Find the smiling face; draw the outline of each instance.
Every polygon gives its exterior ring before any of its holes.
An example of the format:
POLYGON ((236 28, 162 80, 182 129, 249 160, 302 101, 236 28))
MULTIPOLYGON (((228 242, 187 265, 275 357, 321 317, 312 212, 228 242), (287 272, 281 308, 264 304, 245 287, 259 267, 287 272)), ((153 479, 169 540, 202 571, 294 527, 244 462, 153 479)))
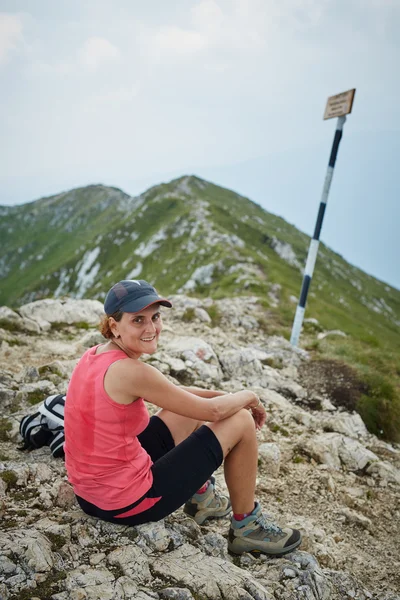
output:
POLYGON ((158 340, 163 327, 161 317, 159 304, 154 304, 144 309, 138 313, 123 313, 121 320, 117 322, 111 316, 109 322, 111 330, 116 340, 117 345, 127 353, 131 358, 139 358, 142 353, 151 354, 157 351, 158 340))

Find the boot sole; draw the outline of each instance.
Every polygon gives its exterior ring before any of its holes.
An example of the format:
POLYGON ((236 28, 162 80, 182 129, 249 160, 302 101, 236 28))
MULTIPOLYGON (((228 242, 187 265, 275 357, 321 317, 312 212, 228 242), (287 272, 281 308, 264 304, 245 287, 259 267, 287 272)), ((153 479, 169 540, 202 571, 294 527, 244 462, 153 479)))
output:
POLYGON ((186 514, 195 520, 195 521, 199 526, 209 519, 220 519, 225 517, 231 513, 231 507, 228 508, 223 514, 217 515, 204 515, 203 517, 199 518, 194 517, 187 513, 184 514, 186 514))
POLYGON ((194 520, 196 521, 197 525, 203 525, 203 523, 209 519, 222 519, 228 515, 232 510, 230 507, 224 514, 220 515, 206 515, 199 521, 195 518, 194 520))
POLYGON ((272 558, 278 558, 285 555, 289 553, 299 546, 302 540, 300 539, 294 544, 279 551, 280 552, 274 551, 269 552, 266 550, 262 550, 258 549, 248 550, 244 549, 240 552, 236 552, 228 547, 228 552, 233 555, 238 556, 247 552, 248 553, 257 558, 262 554, 269 556, 272 558))

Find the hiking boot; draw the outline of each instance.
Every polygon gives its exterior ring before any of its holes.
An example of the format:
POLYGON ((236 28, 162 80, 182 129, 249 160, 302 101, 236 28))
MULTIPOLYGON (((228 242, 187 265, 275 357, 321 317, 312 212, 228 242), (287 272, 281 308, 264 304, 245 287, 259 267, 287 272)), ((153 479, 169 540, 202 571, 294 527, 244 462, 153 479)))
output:
POLYGON ((231 512, 231 505, 230 500, 227 496, 219 495, 215 490, 215 481, 214 477, 211 477, 207 490, 203 493, 194 495, 184 506, 183 511, 194 519, 198 525, 202 525, 207 518, 220 518, 225 516, 231 512))
POLYGON ((267 518, 267 516, 262 514, 260 504, 256 503, 253 512, 241 521, 236 521, 232 516, 228 539, 228 549, 231 553, 240 554, 247 552, 254 554, 260 553, 277 556, 285 554, 295 549, 301 542, 301 535, 298 530, 289 528, 282 529, 267 518))

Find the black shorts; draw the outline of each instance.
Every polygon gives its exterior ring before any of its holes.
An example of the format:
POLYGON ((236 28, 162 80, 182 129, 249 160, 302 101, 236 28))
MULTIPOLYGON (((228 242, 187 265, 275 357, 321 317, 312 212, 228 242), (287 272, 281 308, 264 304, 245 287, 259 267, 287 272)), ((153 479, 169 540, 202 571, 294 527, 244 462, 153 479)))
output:
POLYGON ((104 510, 77 496, 78 502, 84 512, 90 515, 106 521, 127 525, 137 525, 148 522, 160 520, 180 507, 206 482, 223 461, 223 454, 221 446, 213 431, 208 427, 204 425, 175 447, 173 438, 166 424, 158 416, 152 416, 148 426, 138 437, 142 446, 149 454, 153 462, 151 469, 153 476, 153 483, 151 487, 141 498, 129 505, 112 511, 104 510), (117 516, 137 507, 143 500, 160 498, 152 507, 132 516, 122 517, 117 516))

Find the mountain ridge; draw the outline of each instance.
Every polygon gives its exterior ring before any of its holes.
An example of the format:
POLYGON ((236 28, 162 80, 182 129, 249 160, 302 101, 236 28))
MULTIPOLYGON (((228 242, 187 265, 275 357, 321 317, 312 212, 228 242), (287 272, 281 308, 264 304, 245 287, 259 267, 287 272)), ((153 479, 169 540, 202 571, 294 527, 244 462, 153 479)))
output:
MULTIPOLYGON (((137 257, 144 253, 148 259, 153 244, 160 247, 166 224, 163 219, 171 225, 175 216, 175 231, 169 231, 174 239, 190 235, 193 239, 199 229, 205 230, 205 241, 215 247, 225 243, 229 245, 238 259, 238 248, 257 246, 255 236, 258 242, 257 252, 261 262, 271 260, 268 250, 272 249, 284 261, 299 272, 300 278, 296 275, 297 284, 292 290, 295 295, 299 294, 302 266, 304 265, 310 238, 280 217, 267 212, 261 206, 234 192, 190 175, 151 187, 139 196, 132 197, 119 188, 98 184, 82 187, 13 207, 0 206, 0 212, 5 220, 10 216, 20 223, 3 224, 0 228, 6 252, 0 254, 0 277, 6 281, 13 265, 23 272, 35 257, 40 263, 43 271, 51 271, 55 262, 61 269, 67 255, 70 263, 74 262, 69 247, 81 261, 81 266, 85 262, 82 245, 87 250, 88 243, 101 243, 104 235, 109 239, 113 232, 128 239, 127 228, 131 227, 129 247, 123 238, 114 238, 114 245, 124 245, 128 252, 132 249, 137 257), (53 230, 55 236, 74 232, 76 243, 69 241, 58 261, 53 261, 48 265, 43 261, 49 228, 53 230), (164 205, 162 215, 152 211, 152 218, 159 221, 159 226, 154 228, 140 221, 146 211, 157 202, 164 205), (183 202, 192 203, 191 214, 183 224, 182 211, 176 211, 176 203, 183 202), (214 194, 219 196, 212 204, 211 220, 207 196, 214 194), (17 252, 23 260, 18 262, 11 257, 12 252, 17 252), (192 217, 197 212, 197 226, 192 217), (121 213, 125 214, 125 219, 118 219, 121 213), (210 237, 210 230, 218 234, 210 237), (159 230, 154 241, 155 228, 159 230), (143 228, 148 230, 141 236, 143 228), (30 228, 26 232, 25 223, 30 228)), ((42 297, 44 291, 50 295, 56 291, 82 297, 90 290, 97 298, 99 293, 91 288, 77 289, 72 285, 59 287, 61 275, 56 269, 54 276, 59 278, 58 285, 53 281, 47 286, 41 285, 34 276, 34 282, 29 293, 21 294, 16 285, 11 293, 0 292, 0 301, 22 303, 42 297)), ((318 270, 323 269, 322 259, 341 261, 350 269, 354 277, 358 275, 373 281, 384 288, 378 292, 390 292, 397 296, 395 288, 351 265, 340 255, 321 243, 318 263, 315 278, 315 286, 321 285, 318 281, 318 270)), ((391 310, 386 308, 387 300, 383 297, 384 303, 375 303, 373 310, 386 312, 389 319, 391 310)), ((206 254, 204 244, 199 252, 206 254)), ((189 250, 195 251, 193 244, 189 244, 189 250)), ((353 281, 353 285, 360 287, 361 283, 353 281)), ((47 282, 51 273, 47 272, 45 276, 47 282)), ((258 275, 262 278, 262 264, 258 275)), ((178 290, 173 287, 167 291, 174 292, 178 290)), ((202 265, 196 264, 193 272, 202 265)), ((339 276, 339 267, 337 263, 336 270, 339 276)), ((119 278, 125 277, 129 270, 119 278)))
MULTIPOLYGON (((65 190, 59 193, 41 197, 34 200, 18 204, 8 205, 0 205, 0 216, 6 215, 11 213, 18 212, 21 208, 30 206, 47 201, 54 201, 60 199, 69 194, 86 190, 109 190, 115 193, 116 192, 127 198, 132 199, 138 198, 149 193, 161 185, 167 185, 185 179, 189 179, 201 181, 214 186, 219 187, 239 197, 249 201, 262 209, 262 210, 276 218, 281 219, 304 235, 309 239, 310 237, 305 231, 286 219, 282 216, 266 210, 259 202, 248 199, 250 198, 237 192, 232 188, 219 185, 199 177, 196 175, 192 174, 175 178, 168 182, 163 182, 160 184, 153 185, 141 194, 132 196, 126 192, 121 188, 100 182, 74 187, 69 190, 65 190)), ((399 291, 397 287, 382 279, 357 266, 347 259, 340 253, 327 244, 323 245, 342 259, 348 264, 366 275, 387 286, 394 290, 399 291)))

